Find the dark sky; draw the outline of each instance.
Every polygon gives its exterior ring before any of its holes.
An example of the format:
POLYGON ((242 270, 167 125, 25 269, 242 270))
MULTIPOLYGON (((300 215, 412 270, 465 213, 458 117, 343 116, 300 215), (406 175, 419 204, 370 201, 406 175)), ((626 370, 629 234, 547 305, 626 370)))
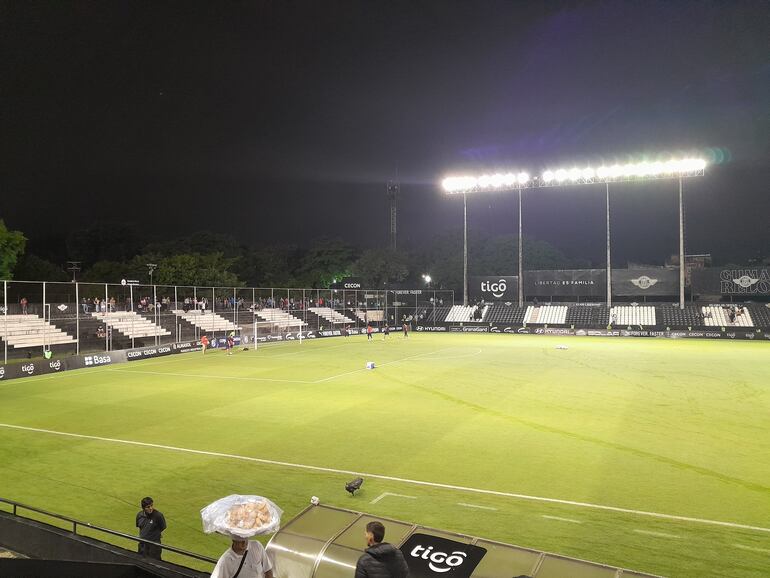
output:
MULTIPOLYGON (((448 171, 525 168, 534 173, 547 165, 632 160, 660 153, 703 153, 717 161, 704 178, 687 181, 687 250, 739 260, 770 249, 770 1, 428 2, 408 1, 352 2, 38 2, 0 1, 2 218, 31 237, 83 227, 98 219, 125 221, 150 240, 205 229, 231 233, 247 243, 304 242, 321 235, 340 236, 356 244, 372 246, 387 241, 386 181, 398 177, 401 183, 400 234, 404 243, 419 244, 461 223, 461 200, 442 195, 437 182, 448 171)), ((614 237, 617 257, 658 263, 677 250, 675 182, 617 187, 614 197, 614 237)), ((601 189, 534 190, 525 200, 525 234, 550 241, 572 255, 601 259, 604 235, 601 189)), ((479 195, 469 203, 470 228, 513 233, 516 214, 511 195, 479 195)))

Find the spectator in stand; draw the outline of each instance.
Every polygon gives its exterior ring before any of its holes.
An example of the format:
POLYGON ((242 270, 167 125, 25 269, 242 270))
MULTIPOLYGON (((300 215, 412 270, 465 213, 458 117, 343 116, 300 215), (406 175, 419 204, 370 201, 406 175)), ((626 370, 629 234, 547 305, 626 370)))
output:
MULTIPOLYGON (((160 511, 154 509, 154 503, 151 497, 144 497, 141 502, 141 506, 142 510, 136 515, 136 527, 140 529, 139 536, 140 538, 154 542, 161 543, 161 534, 167 527, 165 519, 163 515, 160 511)), ((144 556, 160 560, 161 559, 162 547, 151 544, 140 542, 138 548, 139 553, 144 556)))
POLYGON ((89 312, 89 307, 87 299, 84 296, 81 300, 81 306, 84 314, 88 314, 89 312))
POLYGON ((28 301, 26 297, 21 297, 20 302, 21 314, 25 315, 29 314, 27 309, 28 305, 28 301))

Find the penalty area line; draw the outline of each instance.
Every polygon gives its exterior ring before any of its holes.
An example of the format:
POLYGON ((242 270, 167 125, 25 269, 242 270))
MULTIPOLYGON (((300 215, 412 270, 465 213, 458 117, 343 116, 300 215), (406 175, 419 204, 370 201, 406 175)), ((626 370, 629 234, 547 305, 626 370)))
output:
POLYGON ((75 438, 166 450, 192 454, 266 464, 313 471, 357 476, 427 487, 546 503, 635 515, 667 520, 685 522, 770 533, 770 528, 737 523, 646 511, 599 504, 492 490, 442 483, 411 479, 372 473, 280 461, 226 453, 209 451, 159 444, 58 431, 11 424, 0 423, 2 428, 75 438))

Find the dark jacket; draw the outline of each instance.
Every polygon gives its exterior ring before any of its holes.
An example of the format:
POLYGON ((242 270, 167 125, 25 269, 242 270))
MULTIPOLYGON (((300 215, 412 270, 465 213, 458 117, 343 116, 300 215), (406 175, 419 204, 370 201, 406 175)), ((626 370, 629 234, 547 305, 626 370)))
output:
POLYGON ((166 528, 166 522, 162 513, 155 509, 149 516, 142 510, 137 513, 136 520, 136 526, 140 529, 139 536, 144 539, 156 542, 161 542, 161 534, 166 528))
POLYGON ((366 549, 364 554, 359 559, 356 567, 355 578, 408 578, 409 574, 408 567, 401 551, 392 545, 384 542, 372 546, 366 549))

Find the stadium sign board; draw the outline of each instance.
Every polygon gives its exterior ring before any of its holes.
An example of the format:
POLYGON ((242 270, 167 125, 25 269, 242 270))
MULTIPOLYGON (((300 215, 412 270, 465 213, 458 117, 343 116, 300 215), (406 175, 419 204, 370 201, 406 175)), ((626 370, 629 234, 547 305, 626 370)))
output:
POLYGON ((677 269, 650 268, 646 269, 612 269, 612 294, 619 296, 677 296, 679 292, 679 273, 677 269))
POLYGON ((555 270, 525 271, 524 276, 524 294, 529 297, 553 297, 558 296, 581 297, 601 297, 606 295, 606 269, 577 269, 575 270, 555 270))
POLYGON ((487 552, 485 548, 471 544, 424 533, 413 533, 401 547, 402 552, 409 568, 409 575, 414 578, 435 578, 441 576, 450 576, 454 578, 469 578, 487 552))
POLYGON ((510 302, 518 300, 518 276, 473 276, 470 281, 469 288, 469 296, 472 301, 495 301, 510 302))
POLYGON ((691 286, 694 293, 702 295, 747 295, 770 296, 770 268, 744 267, 746 268, 709 268, 691 271, 691 286))

